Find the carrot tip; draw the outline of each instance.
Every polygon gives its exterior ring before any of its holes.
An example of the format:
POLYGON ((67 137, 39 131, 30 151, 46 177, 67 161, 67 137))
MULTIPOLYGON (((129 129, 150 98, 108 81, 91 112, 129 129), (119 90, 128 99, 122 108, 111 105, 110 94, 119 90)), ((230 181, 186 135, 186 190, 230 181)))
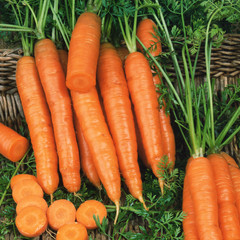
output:
POLYGON ((53 201, 53 194, 50 194, 50 202, 52 205, 53 201))
POLYGON ((117 221, 119 214, 120 206, 118 201, 115 202, 116 208, 116 213, 114 222, 114 226, 117 222, 117 221))
POLYGON ((161 190, 162 196, 164 193, 164 181, 162 179, 158 178, 159 184, 161 190))
POLYGON ((102 185, 100 185, 98 186, 97 187, 100 192, 102 189, 102 185))
POLYGON ((144 201, 142 195, 141 197, 140 195, 139 200, 143 205, 143 206, 147 212, 149 209, 146 205, 144 201))

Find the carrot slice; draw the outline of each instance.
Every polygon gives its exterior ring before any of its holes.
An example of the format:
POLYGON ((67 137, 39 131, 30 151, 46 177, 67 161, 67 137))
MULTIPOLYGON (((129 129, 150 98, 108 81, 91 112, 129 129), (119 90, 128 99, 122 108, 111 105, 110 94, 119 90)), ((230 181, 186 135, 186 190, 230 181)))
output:
POLYGON ((30 206, 23 209, 16 218, 16 225, 18 230, 23 236, 28 237, 36 237, 41 235, 46 229, 48 224, 47 222, 47 218, 45 213, 42 209, 35 206, 30 206))
POLYGON ((49 224, 49 225, 53 230, 57 230, 65 224, 72 223, 74 223, 76 218, 76 210, 74 204, 69 201, 64 199, 60 199, 53 202, 50 206, 47 211, 47 216, 49 224))
POLYGON ((14 185, 20 181, 26 179, 28 179, 33 180, 37 182, 37 178, 33 175, 27 174, 17 174, 19 175, 15 175, 14 178, 13 176, 10 182, 10 186, 12 190, 14 186, 14 185))
POLYGON ((81 204, 77 210, 76 217, 77 217, 77 221, 82 224, 88 229, 93 229, 97 228, 96 222, 95 221, 93 217, 94 215, 99 217, 100 222, 101 224, 104 217, 106 218, 107 216, 107 211, 105 206, 101 202, 94 200, 88 200, 81 204))
POLYGON ((20 181, 14 185, 14 187, 12 190, 12 195, 15 202, 17 203, 21 200, 27 197, 28 196, 32 195, 40 197, 43 197, 44 194, 42 189, 41 187, 36 181, 28 179, 23 179, 25 180, 20 181))
POLYGON ((60 228, 59 229, 56 236, 56 240, 87 240, 88 238, 88 234, 86 228, 86 227, 79 223, 78 223, 74 222, 76 223, 66 224, 60 228))
POLYGON ((19 201, 16 207, 16 211, 17 215, 25 208, 29 206, 35 206, 41 208, 46 214, 48 207, 48 205, 46 201, 41 197, 36 196, 32 195, 30 195, 26 197, 19 201))

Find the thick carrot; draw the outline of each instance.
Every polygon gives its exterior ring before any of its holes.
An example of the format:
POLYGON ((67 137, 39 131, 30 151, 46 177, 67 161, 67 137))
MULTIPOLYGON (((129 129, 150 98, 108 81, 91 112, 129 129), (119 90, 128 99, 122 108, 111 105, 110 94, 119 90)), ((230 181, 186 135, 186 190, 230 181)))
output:
POLYGON ((82 224, 88 229, 93 229, 97 228, 97 225, 93 217, 95 215, 96 218, 99 218, 100 223, 102 223, 103 219, 107 217, 107 212, 106 208, 103 203, 100 202, 95 200, 88 200, 81 204, 77 210, 76 215, 77 221, 82 224))
POLYGON ((228 164, 234 167, 239 168, 238 164, 236 162, 231 156, 224 152, 219 153, 224 157, 228 164))
POLYGON ((36 181, 28 179, 25 179, 15 184, 12 190, 12 195, 15 202, 17 203, 23 199, 27 197, 32 195, 40 197, 43 197, 43 191, 39 184, 36 181))
POLYGON ((101 28, 101 18, 94 13, 86 12, 81 14, 77 21, 74 29, 72 33, 69 50, 68 66, 67 71, 67 87, 72 90, 82 92, 86 92, 96 85, 96 76, 97 64, 99 53, 100 46, 101 28))
POLYGON ((219 210, 219 223, 222 233, 224 239, 240 239, 240 225, 238 215, 238 211, 236 205, 235 194, 231 177, 228 165, 225 159, 219 154, 212 154, 207 157, 211 164, 213 170, 215 182, 216 183, 217 195, 219 210))
POLYGON ((58 170, 58 160, 55 143, 53 131, 50 114, 48 108, 43 90, 40 82, 35 63, 34 58, 25 56, 20 59, 17 64, 16 77, 16 81, 18 90, 21 100, 25 117, 27 123, 34 152, 36 164, 37 176, 38 181, 46 194, 51 194, 57 189, 59 181, 58 170))
POLYGON ((125 69, 126 77, 131 98, 133 104, 138 126, 140 131, 141 136, 147 159, 150 164, 154 174, 159 180, 162 193, 163 191, 163 181, 161 177, 158 172, 158 166, 161 161, 163 156, 162 139, 161 135, 160 126, 158 107, 158 102, 156 96, 155 88, 153 83, 151 70, 149 64, 147 60, 142 53, 138 52, 134 52, 129 54, 125 62, 125 69))
POLYGON ((122 66, 122 62, 115 49, 110 43, 105 43, 101 45, 97 73, 97 77, 103 102, 108 124, 115 146, 118 158, 120 170, 123 176, 131 194, 145 205, 142 194, 142 184, 141 175, 138 163, 137 143, 136 139, 135 128, 127 84, 122 66))
POLYGON ((23 199, 19 201, 16 207, 16 213, 18 214, 25 208, 29 206, 36 206, 40 208, 46 213, 48 208, 48 205, 46 201, 41 197, 36 196, 32 195, 30 195, 23 198, 23 199))
POLYGON ((59 57, 61 65, 62 65, 62 68, 64 72, 64 73, 66 77, 67 71, 68 55, 68 52, 66 50, 60 49, 59 48, 58 53, 59 57))
POLYGON ((106 190, 109 197, 115 204, 117 208, 115 223, 117 219, 119 211, 119 203, 121 192, 120 174, 119 171, 118 161, 113 141, 110 134, 102 111, 97 92, 95 88, 86 93, 71 92, 74 109, 77 117, 82 128, 83 134, 88 145, 98 174, 102 183, 106 190))
POLYGON ((72 202, 69 201, 64 199, 60 199, 53 202, 49 207, 47 211, 47 217, 49 225, 53 230, 57 230, 64 225, 70 223, 74 223, 76 218, 76 211, 75 207, 72 202))
POLYGON ((17 215, 16 220, 16 225, 18 230, 23 236, 28 237, 35 237, 39 236, 43 233, 44 233, 47 228, 48 223, 47 220, 46 214, 42 209, 35 206, 29 206, 25 208, 17 215))
POLYGON ((0 140, 1 138, 0 147, 0 154, 1 154, 5 157, 13 162, 16 162, 20 160, 25 154, 26 153, 29 146, 29 143, 27 139, 19 134, 15 131, 1 123, 0 124, 0 140))
POLYGON ((223 239, 221 231, 219 225, 218 214, 217 192, 212 167, 210 162, 207 158, 199 157, 194 159, 189 163, 188 168, 188 176, 189 190, 192 197, 193 204, 195 216, 195 221, 199 239, 207 240, 214 239, 214 240, 223 239))
POLYGON ((35 52, 36 64, 40 78, 50 110, 52 119, 55 138, 59 160, 59 169, 61 173, 64 187, 70 192, 77 192, 80 188, 81 181, 80 176, 80 163, 79 154, 73 122, 73 117, 71 105, 71 100, 66 86, 64 73, 60 62, 57 50, 53 42, 48 39, 39 40, 35 45, 35 52))
POLYGON ((75 223, 66 224, 64 225, 57 231, 56 240, 88 240, 88 234, 86 228, 82 224, 78 223, 75 222, 75 223))
POLYGON ((38 182, 36 177, 34 175, 26 174, 20 174, 16 175, 11 178, 10 185, 11 189, 13 189, 14 185, 20 181, 24 180, 25 179, 30 179, 35 181, 38 182))
POLYGON ((101 189, 101 183, 95 166, 89 149, 88 144, 87 144, 82 132, 80 124, 76 116, 74 118, 74 123, 77 135, 78 143, 80 152, 81 166, 81 167, 83 171, 86 175, 90 182, 94 185, 99 189, 101 189))

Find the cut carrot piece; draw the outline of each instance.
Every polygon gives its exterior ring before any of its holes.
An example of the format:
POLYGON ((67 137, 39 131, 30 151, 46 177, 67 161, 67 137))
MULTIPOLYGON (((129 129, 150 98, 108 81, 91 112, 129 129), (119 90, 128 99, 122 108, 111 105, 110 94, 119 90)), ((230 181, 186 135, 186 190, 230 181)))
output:
POLYGON ((47 211, 47 216, 49 224, 49 225, 53 230, 57 230, 64 225, 70 223, 74 223, 76 218, 76 210, 74 204, 69 201, 64 199, 60 199, 53 202, 47 211))
POLYGON ((22 199, 28 196, 32 195, 40 197, 43 197, 44 194, 42 189, 41 187, 36 181, 28 179, 23 179, 25 180, 20 181, 14 185, 13 189, 12 190, 12 195, 15 202, 17 203, 22 199))
POLYGON ((56 240, 86 240, 88 239, 88 235, 86 227, 79 223, 78 223, 74 222, 76 223, 66 224, 59 229, 56 236, 56 240))
POLYGON ((45 213, 42 209, 35 206, 30 206, 23 209, 16 218, 16 225, 18 230, 23 236, 28 237, 36 237, 41 235, 46 229, 48 224, 47 222, 47 218, 45 213))
POLYGON ((97 228, 97 226, 93 216, 99 217, 100 222, 101 224, 104 217, 106 218, 107 216, 107 211, 105 206, 101 202, 94 200, 87 200, 79 206, 79 207, 76 214, 77 220, 78 222, 82 224, 88 229, 93 229, 97 228))
POLYGON ((20 181, 26 179, 28 179, 33 180, 37 182, 37 178, 33 175, 27 174, 17 174, 19 175, 14 175, 16 176, 12 177, 10 184, 11 189, 13 189, 14 185, 20 181))
POLYGON ((19 201, 16 207, 16 211, 17 215, 25 208, 29 206, 35 206, 41 208, 46 214, 48 207, 48 206, 47 202, 41 197, 36 196, 32 195, 31 195, 29 196, 28 196, 19 201))

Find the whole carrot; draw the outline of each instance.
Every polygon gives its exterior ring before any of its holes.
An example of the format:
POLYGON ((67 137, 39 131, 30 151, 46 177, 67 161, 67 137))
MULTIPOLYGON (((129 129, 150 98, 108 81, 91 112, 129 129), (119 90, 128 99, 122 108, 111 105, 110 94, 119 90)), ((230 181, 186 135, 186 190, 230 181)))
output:
POLYGON ((36 66, 34 58, 25 56, 19 60, 17 64, 16 77, 16 81, 18 90, 22 104, 25 117, 27 123, 34 152, 36 164, 37 176, 38 182, 41 186, 46 194, 51 194, 57 189, 59 181, 58 170, 58 160, 55 143, 51 119, 49 111, 43 90, 41 85, 36 66))
POLYGON ((115 48, 109 43, 105 43, 101 45, 97 73, 97 77, 103 102, 108 124, 115 146, 118 158, 120 170, 123 176, 131 194, 145 205, 142 194, 142 183, 140 171, 138 163, 137 143, 133 117, 127 84, 124 73, 121 60, 115 48))
POLYGON ((16 162, 20 160, 24 155, 26 153, 29 146, 29 143, 27 139, 19 134, 15 131, 1 123, 0 124, 0 140, 1 138, 0 147, 0 154, 1 154, 10 160, 14 162, 16 162))
POLYGON ((73 122, 73 117, 70 97, 66 86, 64 73, 60 62, 57 50, 54 43, 49 39, 44 39, 37 42, 34 49, 36 61, 36 65, 39 73, 40 78, 50 110, 53 124, 55 138, 59 160, 59 169, 62 176, 64 187, 70 192, 77 192, 80 188, 81 181, 80 176, 80 166, 79 153, 76 138, 73 122))
POLYGON ((72 33, 69 50, 69 54, 67 72, 67 87, 72 90, 82 92, 86 92, 96 85, 96 76, 97 64, 99 53, 100 46, 101 28, 101 18, 94 13, 86 12, 81 14, 77 21, 74 29, 72 33))
POLYGON ((115 223, 117 219, 119 211, 119 203, 121 192, 119 166, 114 144, 108 129, 101 107, 96 89, 97 88, 92 88, 89 92, 85 93, 80 93, 71 91, 72 99, 75 112, 81 126, 82 131, 86 141, 89 147, 97 172, 102 183, 106 190, 109 197, 115 204, 117 208, 115 223))

